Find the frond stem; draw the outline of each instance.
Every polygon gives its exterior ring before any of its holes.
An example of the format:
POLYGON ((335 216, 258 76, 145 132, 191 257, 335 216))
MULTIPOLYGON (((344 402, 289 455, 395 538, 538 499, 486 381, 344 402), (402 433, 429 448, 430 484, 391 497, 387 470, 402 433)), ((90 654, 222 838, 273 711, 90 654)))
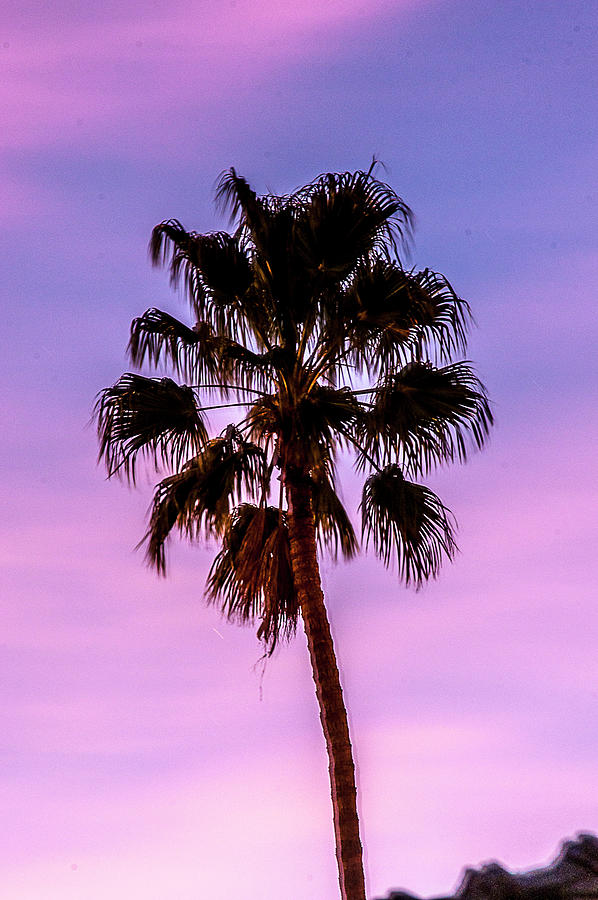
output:
POLYGON ((201 384, 195 384, 189 386, 195 389, 214 389, 229 390, 252 393, 261 396, 268 396, 268 393, 254 389, 233 385, 213 383, 205 383, 201 384))
POLYGON ((317 381, 328 369, 334 365, 339 365, 343 363, 344 358, 348 355, 352 348, 343 346, 337 346, 324 351, 316 359, 315 356, 316 347, 308 363, 310 367, 315 358, 315 369, 312 370, 312 376, 307 391, 308 393, 317 381))
POLYGON ((379 466, 374 460, 359 444, 350 434, 343 429, 339 428, 340 433, 363 455, 377 472, 380 472, 381 470, 379 466))
POLYGON ((229 403, 219 404, 215 405, 201 406, 200 411, 224 408, 247 406, 251 404, 251 401, 244 401, 229 403))

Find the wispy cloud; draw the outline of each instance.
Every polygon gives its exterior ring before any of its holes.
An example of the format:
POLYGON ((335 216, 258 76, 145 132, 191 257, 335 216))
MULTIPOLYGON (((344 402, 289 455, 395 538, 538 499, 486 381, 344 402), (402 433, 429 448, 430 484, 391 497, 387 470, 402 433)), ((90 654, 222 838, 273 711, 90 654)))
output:
POLYGON ((94 154, 94 142, 111 137, 116 141, 112 149, 144 152, 144 145, 127 138, 133 126, 155 139, 160 135, 168 141, 168 130, 180 119, 217 109, 224 99, 239 96, 278 66, 306 59, 331 40, 336 30, 355 27, 386 10, 410 9, 416 0, 362 0, 296 3, 234 0, 225 4, 176 5, 157 15, 154 9, 128 8, 129 16, 75 24, 56 19, 23 29, 13 23, 12 38, 3 48, 5 71, 0 96, 5 120, 4 139, 7 150, 33 150, 43 148, 85 147, 94 154))

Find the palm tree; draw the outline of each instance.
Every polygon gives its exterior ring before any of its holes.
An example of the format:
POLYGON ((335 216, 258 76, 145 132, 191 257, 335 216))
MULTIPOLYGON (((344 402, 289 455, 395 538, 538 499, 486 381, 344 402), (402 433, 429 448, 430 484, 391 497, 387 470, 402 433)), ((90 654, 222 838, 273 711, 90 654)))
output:
POLYGON ((336 467, 339 450, 353 451, 358 471, 367 474, 360 508, 362 536, 387 566, 394 558, 403 581, 417 586, 437 574, 443 557, 452 558, 456 549, 452 515, 432 490, 411 481, 436 465, 466 458, 469 446, 482 446, 492 421, 486 393, 467 362, 450 362, 464 347, 471 312, 443 276, 428 271, 408 271, 400 263, 399 250, 411 236, 412 212, 390 187, 375 178, 373 165, 367 172, 324 174, 288 196, 259 195, 232 169, 221 177, 216 197, 236 225, 234 232, 188 233, 176 219, 156 226, 149 246, 153 264, 169 264, 173 284, 183 279, 195 322, 192 327, 153 307, 132 323, 129 351, 133 365, 168 366, 189 384, 128 373, 100 394, 96 408, 100 447, 109 475, 121 474, 134 482, 138 459, 145 457, 169 472, 156 487, 145 540, 148 563, 165 574, 165 544, 174 529, 194 540, 213 534, 222 542, 207 579, 207 597, 231 620, 254 623, 269 655, 280 639, 293 636, 299 617, 304 624, 328 756, 340 887, 342 900, 364 900, 365 892, 354 767, 345 706, 319 574, 318 550, 353 558, 359 545, 354 527, 339 495, 336 467), (205 411, 224 406, 239 408, 241 420, 210 439, 205 411))

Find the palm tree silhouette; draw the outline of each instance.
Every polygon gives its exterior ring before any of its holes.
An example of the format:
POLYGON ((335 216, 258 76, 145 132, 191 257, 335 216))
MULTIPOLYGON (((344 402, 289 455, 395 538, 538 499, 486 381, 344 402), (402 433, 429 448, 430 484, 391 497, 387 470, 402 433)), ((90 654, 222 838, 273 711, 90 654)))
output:
POLYGON ((222 542, 207 579, 207 596, 229 619, 259 624, 257 634, 270 654, 280 639, 292 637, 299 618, 303 619, 328 755, 340 889, 343 900, 364 900, 365 892, 354 767, 345 706, 319 574, 318 549, 351 558, 359 547, 355 530, 339 496, 336 467, 339 450, 353 450, 358 471, 367 474, 361 504, 361 534, 387 566, 394 558, 403 581, 418 586, 437 574, 443 557, 452 558, 456 549, 452 515, 432 491, 410 480, 449 460, 465 460, 469 446, 482 446, 493 420, 484 388, 466 362, 450 362, 453 356, 464 351, 470 311, 443 276, 429 271, 406 271, 398 253, 411 236, 412 212, 390 187, 374 177, 374 163, 368 171, 324 174, 288 196, 259 195, 232 169, 221 177, 216 197, 236 225, 234 233, 188 233, 176 219, 156 226, 149 246, 153 264, 169 263, 172 281, 183 279, 195 322, 191 327, 155 308, 132 322, 129 352, 133 364, 167 365, 190 384, 129 373, 101 393, 96 406, 100 451, 109 475, 121 474, 134 482, 138 459, 147 458, 170 472, 156 487, 145 542, 148 562, 164 574, 166 540, 174 529, 194 540, 208 533, 222 542), (224 406, 239 407, 241 420, 211 439, 207 434, 206 410, 224 406))

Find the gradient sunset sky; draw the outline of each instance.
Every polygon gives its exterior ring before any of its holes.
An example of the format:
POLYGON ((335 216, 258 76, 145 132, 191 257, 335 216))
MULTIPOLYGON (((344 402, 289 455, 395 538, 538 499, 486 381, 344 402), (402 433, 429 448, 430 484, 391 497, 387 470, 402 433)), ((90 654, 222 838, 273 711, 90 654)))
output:
MULTIPOLYGON (((356 750, 369 897, 383 897, 394 886, 425 895, 452 892, 463 867, 496 857, 513 869, 541 864, 553 856, 562 837, 598 828, 598 655, 596 465, 598 5, 579 0, 248 0, 104 2, 7 0, 0 36, 3 161, 1 179, 3 333, 1 722, 0 895, 8 900, 331 900, 338 895, 326 760, 303 632, 263 667, 255 633, 225 623, 202 600, 203 582, 215 548, 174 546, 167 581, 148 571, 134 546, 143 534, 154 475, 132 491, 96 467, 97 439, 88 424, 96 393, 129 368, 125 355, 130 320, 152 306, 187 315, 164 272, 150 269, 146 249, 152 226, 170 216, 201 232, 224 226, 212 203, 220 171, 233 165, 260 191, 289 192, 323 171, 367 168, 374 154, 387 166, 380 173, 414 209, 418 224, 411 264, 442 271, 472 306, 477 322, 468 351, 493 400, 497 423, 486 451, 427 480, 458 517, 460 554, 435 583, 416 594, 368 555, 338 567, 324 559, 323 574, 356 750)), ((344 497, 354 510, 359 502, 359 479, 347 468, 344 497)))

